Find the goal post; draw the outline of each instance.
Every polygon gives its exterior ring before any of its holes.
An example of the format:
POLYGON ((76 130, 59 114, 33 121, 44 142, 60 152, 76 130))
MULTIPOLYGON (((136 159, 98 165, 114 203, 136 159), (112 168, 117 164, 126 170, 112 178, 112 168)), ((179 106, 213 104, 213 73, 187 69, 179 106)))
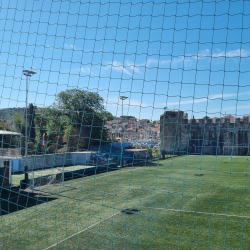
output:
POLYGON ((64 169, 63 167, 61 168, 54 168, 50 170, 46 170, 34 171, 28 173, 28 183, 26 189, 27 190, 31 190, 32 193, 36 192, 34 191, 39 191, 41 187, 48 186, 52 186, 50 185, 57 186, 64 186, 64 169))
POLYGON ((223 147, 217 146, 195 146, 195 150, 194 153, 200 155, 200 154, 205 155, 249 155, 249 146, 245 145, 238 145, 234 146, 230 145, 232 146, 221 146, 223 147))
POLYGON ((223 155, 249 155, 249 148, 250 150, 249 146, 245 145, 238 145, 234 146, 223 146, 223 155))
POLYGON ((65 175, 64 174, 65 170, 64 172, 64 167, 60 168, 57 169, 60 171, 61 171, 61 182, 64 187, 64 181, 65 175))
POLYGON ((195 154, 210 155, 220 155, 221 153, 220 147, 218 146, 195 146, 195 154))

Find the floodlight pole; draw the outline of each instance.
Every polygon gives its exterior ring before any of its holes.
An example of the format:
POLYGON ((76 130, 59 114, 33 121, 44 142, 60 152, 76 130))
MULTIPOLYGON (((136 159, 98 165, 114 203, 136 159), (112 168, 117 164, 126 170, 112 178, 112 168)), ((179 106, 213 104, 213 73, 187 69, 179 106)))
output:
MULTIPOLYGON (((35 74, 37 73, 29 70, 23 70, 23 73, 26 77, 26 116, 25 121, 26 119, 25 137, 25 162, 27 165, 27 159, 28 143, 28 118, 27 114, 28 106, 28 78, 34 75, 35 74)), ((33 176, 32 193, 33 191, 34 178, 33 176)))
MULTIPOLYGON (((121 141, 121 161, 120 166, 122 169, 123 165, 123 134, 122 132, 121 141)), ((124 96, 120 96, 120 98, 122 101, 122 118, 123 116, 123 101, 129 97, 124 96)))

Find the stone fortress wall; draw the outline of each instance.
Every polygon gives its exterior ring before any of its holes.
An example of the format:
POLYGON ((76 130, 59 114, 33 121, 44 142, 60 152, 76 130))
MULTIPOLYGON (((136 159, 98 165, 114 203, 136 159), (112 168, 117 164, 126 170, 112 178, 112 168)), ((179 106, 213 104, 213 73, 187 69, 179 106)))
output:
POLYGON ((235 123, 231 123, 229 118, 218 119, 213 123, 213 119, 200 119, 198 124, 195 119, 191 119, 189 124, 187 115, 182 111, 176 110, 178 111, 165 111, 163 115, 160 118, 160 128, 161 150, 165 150, 166 153, 177 154, 197 154, 220 155, 249 155, 249 138, 250 124, 248 118, 241 120, 240 118, 236 118, 235 123))

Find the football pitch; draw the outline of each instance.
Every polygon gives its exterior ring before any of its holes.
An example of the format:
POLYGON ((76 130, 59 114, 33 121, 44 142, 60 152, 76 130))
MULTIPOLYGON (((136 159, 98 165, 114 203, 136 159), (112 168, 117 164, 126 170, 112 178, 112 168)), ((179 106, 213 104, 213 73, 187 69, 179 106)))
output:
MULTIPOLYGON (((32 195, 27 192, 27 198, 21 210, 0 216, 0 249, 41 249, 45 250, 88 249, 249 249, 250 239, 250 172, 248 164, 250 158, 242 156, 201 156, 187 155, 148 163, 140 166, 126 167, 119 170, 66 181, 64 185, 49 185, 43 187, 32 195), (27 206, 29 198, 33 200, 33 206, 27 206)), ((14 198, 8 197, 4 199, 11 203, 19 203, 18 194, 14 198)))

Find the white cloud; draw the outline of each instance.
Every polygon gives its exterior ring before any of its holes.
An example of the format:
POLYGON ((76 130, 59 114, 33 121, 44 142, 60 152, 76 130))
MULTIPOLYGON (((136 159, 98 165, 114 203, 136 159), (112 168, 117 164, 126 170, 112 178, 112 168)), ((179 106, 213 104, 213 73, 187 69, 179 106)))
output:
POLYGON ((235 49, 237 50, 223 51, 215 53, 212 54, 213 59, 214 58, 219 57, 226 57, 230 58, 239 57, 250 57, 250 52, 249 50, 239 49, 235 49))
MULTIPOLYGON (((250 105, 235 105, 233 106, 225 107, 213 109, 209 109, 209 112, 220 113, 224 113, 226 111, 234 112, 234 113, 239 110, 247 110, 246 114, 249 114, 250 105)), ((239 115, 239 112, 236 113, 239 115)))
MULTIPOLYGON (((233 94, 217 94, 209 96, 210 97, 197 98, 184 101, 179 101, 167 103, 167 106, 175 106, 189 104, 207 102, 213 100, 232 97, 237 95, 236 93, 231 93, 233 94)), ((148 107, 152 106, 152 104, 146 103, 141 103, 140 101, 131 99, 127 99, 124 101, 124 105, 126 105, 148 107)), ((119 103, 119 99, 118 97, 116 98, 109 98, 108 100, 108 104, 112 104, 112 105, 116 104, 120 104, 121 106, 121 100, 119 103)), ((166 103, 155 103, 154 106, 156 108, 165 107, 166 105, 166 103)), ((239 94, 238 95, 242 95, 249 94, 250 92, 248 92, 239 94)))
MULTIPOLYGON (((140 101, 128 98, 129 99, 124 100, 123 102, 124 106, 129 106, 129 108, 138 107, 136 108, 141 107, 147 107, 152 106, 152 105, 142 102, 140 102, 140 101)), ((112 106, 117 105, 121 106, 122 105, 122 101, 118 98, 120 97, 109 97, 107 100, 107 106, 111 106, 112 104, 112 106)))
POLYGON ((178 57, 171 60, 159 60, 153 59, 151 58, 142 63, 138 64, 136 64, 130 61, 125 61, 124 65, 123 63, 118 61, 109 62, 106 64, 108 65, 103 67, 107 68, 107 69, 111 67, 113 70, 125 73, 126 74, 131 76, 132 75, 136 73, 138 74, 142 74, 141 68, 142 69, 153 67, 158 67, 159 64, 164 65, 171 63, 173 64, 177 64, 184 61, 184 60, 187 61, 190 59, 182 57, 178 57))
MULTIPOLYGON (((164 65, 165 64, 170 64, 174 65, 185 62, 186 63, 194 63, 198 60, 202 60, 212 58, 222 58, 220 57, 233 58, 238 57, 245 58, 249 57, 250 60, 250 50, 239 49, 226 51, 222 51, 220 50, 216 52, 212 53, 212 51, 208 49, 204 49, 206 50, 199 51, 198 54, 194 55, 195 54, 186 54, 185 56, 181 55, 177 57, 172 57, 172 59, 166 60, 160 60, 159 63, 164 65)), ((155 63, 155 64, 159 62, 155 60, 153 60, 151 61, 155 63)))
POLYGON ((130 69, 131 69, 132 72, 135 72, 141 74, 140 68, 139 65, 135 65, 133 62, 127 61, 126 63, 126 67, 130 69))
POLYGON ((183 55, 172 57, 171 59, 161 60, 156 59, 152 58, 147 59, 145 62, 138 64, 132 63, 134 62, 127 61, 124 63, 117 61, 109 62, 109 64, 111 64, 112 69, 116 70, 117 71, 123 72, 128 75, 132 75, 133 73, 137 73, 141 74, 141 72, 140 68, 149 68, 154 66, 157 67, 160 65, 164 66, 165 65, 170 65, 176 66, 176 65, 185 63, 186 64, 190 64, 194 63, 198 60, 203 60, 211 58, 219 58, 224 57, 231 58, 240 57, 244 58, 249 57, 250 59, 250 50, 240 49, 226 51, 222 51, 220 50, 216 52, 212 53, 212 51, 208 49, 204 49, 206 50, 199 51, 197 55, 190 54, 186 54, 184 57, 183 55))
POLYGON ((52 45, 47 44, 46 46, 45 44, 45 48, 47 48, 53 50, 59 50, 61 48, 57 48, 52 45))
MULTIPOLYGON (((235 96, 239 96, 243 95, 250 94, 250 92, 242 92, 244 93, 240 93, 222 94, 215 94, 207 97, 197 98, 192 99, 185 101, 179 101, 168 103, 167 102, 167 106, 183 105, 187 104, 200 103, 211 101, 211 100, 222 99, 235 96)), ((159 105, 163 106, 166 105, 166 103, 162 103, 159 105)))
POLYGON ((80 71, 84 73, 89 73, 90 74, 91 73, 91 69, 88 67, 82 67, 81 66, 80 71))
POLYGON ((199 59, 215 58, 226 57, 228 58, 241 57, 241 58, 250 57, 250 50, 240 49, 225 51, 218 50, 217 52, 212 53, 211 50, 207 49, 201 51, 197 54, 198 55, 193 57, 199 59))
POLYGON ((124 73, 131 76, 133 72, 134 71, 130 70, 136 67, 134 65, 124 66, 123 63, 122 63, 118 61, 114 61, 110 62, 107 62, 107 65, 102 68, 106 69, 104 68, 108 69, 111 68, 113 70, 124 73))
MULTIPOLYGON (((229 58, 242 57, 244 58, 249 57, 250 60, 250 50, 239 49, 226 51, 220 51, 213 53, 208 49, 204 49, 206 50, 199 51, 196 55, 192 54, 187 54, 184 56, 174 56, 170 59, 161 60, 153 58, 149 58, 145 61, 141 63, 137 63, 130 61, 126 60, 125 62, 121 62, 116 60, 114 61, 108 61, 105 66, 95 66, 96 68, 100 67, 102 70, 106 70, 111 69, 117 72, 120 72, 130 76, 134 74, 143 74, 143 69, 153 67, 169 68, 171 64, 173 66, 186 64, 190 64, 189 65, 197 62, 197 60, 204 60, 214 58, 218 58, 225 57, 229 58)), ((64 44, 64 48, 73 50, 82 51, 74 45, 70 44, 64 44)), ((91 72, 90 68, 83 68, 79 69, 83 72, 91 72)))
POLYGON ((159 60, 151 58, 150 58, 148 59, 147 59, 145 63, 140 64, 141 66, 150 67, 151 65, 155 65, 159 63, 159 60))
POLYGON ((80 48, 72 44, 64 44, 64 48, 69 50, 82 51, 80 48))

